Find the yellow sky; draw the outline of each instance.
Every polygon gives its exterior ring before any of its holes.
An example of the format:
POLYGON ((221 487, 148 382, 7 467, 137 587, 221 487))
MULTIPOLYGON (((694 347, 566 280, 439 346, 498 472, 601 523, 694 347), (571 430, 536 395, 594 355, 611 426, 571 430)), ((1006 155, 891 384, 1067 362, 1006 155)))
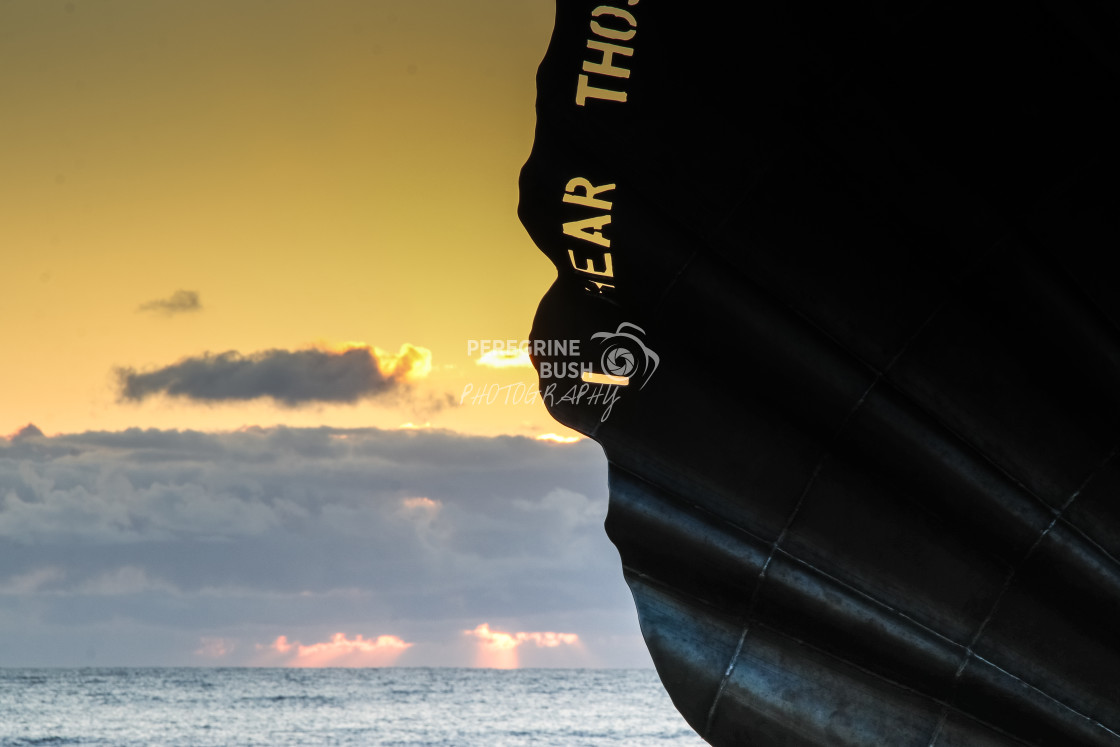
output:
POLYGON ((460 398, 464 387, 537 381, 531 369, 483 370, 467 357, 467 339, 522 339, 555 272, 516 221, 517 174, 532 144, 535 69, 546 48, 554 10, 547 0, 388 2, 357 0, 306 1, 0 0, 0 333, 4 346, 0 377, 0 435, 32 421, 48 433, 131 427, 226 429, 252 424, 395 426, 410 419, 476 433, 561 431, 540 406, 465 405, 428 413, 373 403, 282 408, 267 400, 209 406, 159 398, 120 404, 114 368, 152 369, 207 352, 299 349, 314 344, 360 340, 393 353, 407 342, 431 349, 434 369, 423 391, 460 398), (169 316, 137 308, 180 290, 197 291, 203 309, 169 316))

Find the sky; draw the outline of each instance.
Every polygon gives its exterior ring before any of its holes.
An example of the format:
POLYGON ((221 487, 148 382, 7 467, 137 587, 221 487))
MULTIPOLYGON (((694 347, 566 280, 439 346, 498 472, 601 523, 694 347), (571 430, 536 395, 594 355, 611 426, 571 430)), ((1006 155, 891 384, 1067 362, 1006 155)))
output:
POLYGON ((0 0, 0 341, 0 666, 163 665, 376 666, 649 666, 614 548, 605 537, 606 468, 601 449, 551 420, 534 392, 537 379, 524 356, 481 354, 491 341, 521 341, 555 272, 516 220, 517 176, 532 147, 535 72, 551 33, 553 3, 548 0, 431 0, 427 2, 251 0, 0 0))

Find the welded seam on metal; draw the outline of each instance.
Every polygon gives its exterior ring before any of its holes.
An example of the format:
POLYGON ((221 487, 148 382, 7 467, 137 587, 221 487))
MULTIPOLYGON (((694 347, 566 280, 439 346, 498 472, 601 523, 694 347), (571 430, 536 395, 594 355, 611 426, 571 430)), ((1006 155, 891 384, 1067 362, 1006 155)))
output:
POLYGON ((685 272, 692 264, 698 255, 700 251, 699 249, 694 249, 685 261, 673 275, 654 304, 654 308, 660 310, 667 296, 674 287, 685 272))
MULTIPOLYGON (((784 550, 779 550, 783 555, 795 562, 815 572, 853 595, 862 597, 868 601, 888 611, 934 637, 942 640, 954 648, 964 650, 965 646, 953 640, 937 630, 926 625, 897 609, 820 568, 784 550)), ((1041 689, 979 655, 974 653, 973 658, 991 667, 1067 711, 1114 735, 1120 736, 1112 729, 1041 689)), ((846 659, 814 646, 806 641, 794 638, 800 643, 844 662, 880 680, 886 681, 899 688, 931 697, 924 693, 846 659)), ((1000 727, 986 723, 956 706, 948 699, 930 698, 935 702, 941 704, 944 708, 982 723, 994 730, 1004 733, 1000 727)), ((787 637, 793 638, 783 631, 776 631, 787 637)), ((1023 741, 1017 737, 1011 737, 1018 741, 1023 741)), ((762 627, 770 627, 761 623, 762 627)))
MULTIPOLYGON (((1108 733, 1119 738, 1120 733, 1097 720, 1081 712, 1031 683, 1008 671, 991 661, 979 655, 974 653, 972 658, 989 666, 1030 690, 1108 733)), ((947 705, 955 710, 959 710, 951 705, 947 705)))
MULTIPOLYGON (((820 568, 784 550, 779 550, 784 556, 805 567, 810 569, 854 595, 859 596, 905 620, 921 630, 959 649, 965 649, 963 645, 880 600, 820 568)), ((972 658, 991 667, 1067 711, 1120 738, 1119 733, 1027 681, 979 655, 974 653, 972 658)), ((848 660, 825 651, 828 655, 845 662, 881 680, 889 682, 905 690, 919 692, 894 680, 860 666, 848 660)), ((953 705, 949 699, 943 700, 934 698, 933 701, 940 703, 946 708, 974 719, 979 720, 953 705)), ((1120 443, 1102 464, 1102 468, 1113 457, 1120 453, 1120 443)), ((1066 504, 1067 506, 1087 484, 1087 479, 1066 504)), ((805 641, 794 639, 815 650, 822 650, 805 641)), ((986 724, 991 728, 1001 731, 996 725, 986 724)), ((783 631, 777 631, 787 637, 794 638, 783 631)))
MULTIPOLYGON (((793 562, 810 570, 853 596, 859 597, 905 621, 922 632, 940 640, 954 648, 963 650, 965 646, 932 627, 911 616, 863 590, 817 566, 795 555, 784 549, 777 551, 793 562)), ((876 677, 891 682, 895 681, 877 674, 876 677)))
MULTIPOLYGON (((806 640, 791 635, 786 631, 758 622, 759 627, 766 628, 805 647, 845 663, 871 677, 888 683, 902 690, 927 697, 949 711, 982 724, 1016 742, 1027 744, 1022 738, 1011 735, 998 726, 983 721, 956 706, 950 700, 933 697, 920 690, 884 676, 880 673, 817 646, 806 640)), ((963 645, 862 590, 832 575, 823 569, 780 548, 780 553, 790 560, 814 572, 848 592, 904 620, 913 626, 955 648, 964 649, 963 645)), ((1060 708, 1119 738, 1118 733, 1051 695, 1045 691, 978 654, 974 654, 973 658, 1051 702, 1060 708)), ((635 568, 623 565, 624 569, 631 573, 645 584, 670 591, 674 594, 686 596, 698 602, 704 601, 687 593, 635 568)))
POLYGON ((826 656, 842 661, 849 666, 871 677, 887 682, 903 691, 915 694, 947 707, 966 718, 981 724, 1015 742, 1025 745, 1030 745, 1024 739, 1013 735, 996 726, 988 724, 944 701, 918 689, 884 677, 879 673, 852 661, 837 656, 831 652, 814 645, 810 642, 790 635, 785 631, 759 622, 760 627, 766 628, 777 635, 793 641, 800 645, 826 656))
MULTIPOLYGON (((710 735, 712 723, 724 691, 732 675, 750 628, 750 622, 770 565, 781 544, 799 513, 802 506, 832 450, 832 446, 836 442, 850 420, 885 374, 885 370, 878 373, 846 415, 834 434, 828 447, 824 449, 780 533, 773 543, 767 558, 760 572, 745 615, 745 624, 737 645, 712 701, 707 717, 703 736, 706 738, 710 735)), ((886 368, 897 360, 897 353, 886 368)))
POLYGON ((914 330, 882 369, 876 370, 874 378, 844 417, 817 462, 785 524, 772 545, 770 552, 760 572, 745 615, 745 624, 737 645, 714 696, 707 716, 703 736, 706 740, 710 735, 712 725, 720 701, 737 663, 750 628, 750 622, 770 564, 793 523, 827 459, 851 420, 873 391, 913 342, 922 333, 954 296, 950 292, 914 330))
MULTIPOLYGON (((904 621, 918 630, 939 640, 951 647, 963 650, 966 646, 955 641, 939 631, 929 626, 821 568, 783 549, 776 551, 792 562, 809 570, 852 596, 861 598, 865 601, 904 621)), ((622 569, 646 584, 666 591, 677 597, 689 600, 697 604, 710 605, 710 600, 676 587, 634 566, 623 564, 622 569)), ((892 679, 868 670, 876 678, 906 688, 906 686, 892 679)), ((834 658, 858 666, 849 660, 832 653, 828 654, 834 658)), ((811 645, 802 640, 789 635, 783 631, 783 635, 793 638, 806 645, 811 645)), ((769 627, 762 623, 758 623, 764 627, 769 627)))
MULTIPOLYGON (((796 557, 781 549, 780 544, 784 539, 797 516, 804 501, 827 457, 831 455, 832 446, 840 437, 849 421, 862 405, 875 387, 887 374, 915 340, 953 298, 957 293, 950 293, 927 317, 915 330, 881 370, 868 366, 877 373, 874 379, 840 424, 828 447, 822 454, 796 505, 778 537, 775 541, 761 571, 747 611, 746 622, 710 707, 706 721, 704 735, 709 736, 719 703, 734 671, 750 630, 750 619, 757 602, 758 595, 767 576, 768 568, 776 552, 781 551, 783 555, 799 561, 796 557)), ((1038 496, 998 464, 961 434, 932 414, 926 413, 966 444, 1023 492, 1047 508, 1055 516, 1050 524, 1039 536, 1024 559, 1031 553, 1059 520, 1082 539, 1114 562, 1115 558, 1079 528, 1063 520, 1063 514, 1074 501, 1091 478, 1120 451, 1120 443, 1083 482, 1081 487, 1072 494, 1057 511, 1049 506, 1038 496)), ((1064 709, 1112 734, 1117 734, 1113 730, 1042 690, 995 666, 1001 672, 1037 692, 1064 709)), ((994 606, 987 619, 982 622, 977 634, 966 648, 967 652, 954 678, 954 688, 969 659, 977 659, 987 662, 972 651, 973 646, 996 611, 994 606)), ((914 621, 903 613, 852 587, 855 591, 905 619, 914 621)), ((948 715, 948 711, 943 711, 930 742, 930 747, 934 745, 948 715)), ((695 251, 676 274, 671 282, 675 283, 696 257, 695 251)), ((997 598, 1002 598, 1011 582, 1013 570, 997 598)), ((794 309, 794 311, 815 329, 822 332, 817 325, 794 309)), ((978 258, 971 270, 965 273, 965 278, 984 261, 978 258)), ((947 705, 949 709, 956 712, 957 708, 947 705)))
MULTIPOLYGON (((985 619, 979 624, 966 649, 954 676, 951 690, 947 700, 953 702, 961 676, 974 655, 974 648, 993 618, 1019 570, 1030 558, 1066 511, 1075 501, 1093 478, 1103 470, 1106 466, 1120 451, 1120 443, 1117 443, 1097 466, 1083 480, 1058 509, 1054 510, 1051 522, 1042 530, 1031 546, 1009 571, 1000 590, 997 594, 985 619)), ((927 747, 934 747, 942 731, 948 715, 948 708, 944 707, 928 743, 927 747)), ((1117 734, 1100 722, 1070 706, 1066 706, 1070 710, 1112 734, 1117 734)), ((1056 702, 1061 702, 1057 698, 1049 697, 1056 702)), ((1038 692, 1044 692, 1035 687, 1038 692)))
MULTIPOLYGON (((777 548, 775 553, 808 570, 852 596, 860 598, 911 626, 955 649, 965 650, 966 646, 882 600, 783 548, 777 548)), ((973 658, 1049 701, 1063 710, 1114 736, 1120 737, 1117 732, 1045 691, 974 652, 973 658)), ((845 663, 872 677, 907 691, 929 696, 922 692, 843 657, 820 648, 807 641, 791 636, 786 631, 777 630, 781 635, 845 663)), ((710 602, 667 584, 635 567, 623 565, 623 569, 647 585, 671 591, 674 595, 686 597, 697 603, 706 604, 710 602)), ((947 700, 932 698, 933 702, 948 710, 939 719, 939 723, 953 713, 978 722, 1015 741, 1025 744, 1020 738, 1012 736, 999 727, 976 718, 947 700)), ((738 532, 745 532, 741 527, 720 517, 704 507, 694 504, 692 509, 726 524, 738 532)), ((737 660, 748 633, 746 627, 740 635, 731 662, 737 660)), ((1087 478, 1065 503, 1063 509, 1068 508, 1089 483, 1087 478)), ((619 465, 613 465, 618 469, 628 472, 634 479, 648 483, 644 478, 619 465)), ((1102 462, 1101 469, 1120 452, 1120 445, 1102 462)), ((763 541, 755 535, 746 533, 752 540, 763 541)), ((770 628, 762 622, 757 624, 763 627, 770 628)), ((730 668, 725 674, 730 675, 730 668)))
MULTIPOLYGON (((781 543, 797 515, 814 482, 830 452, 827 448, 819 459, 799 498, 781 531, 771 546, 769 554, 760 571, 745 614, 745 623, 737 644, 715 694, 707 716, 703 736, 706 740, 710 735, 712 724, 723 693, 732 675, 750 629, 751 619, 770 564, 781 543)), ((873 382, 857 403, 856 408, 863 402, 875 382, 873 382)))
MULTIPOLYGON (((803 567, 852 596, 857 597, 899 618, 925 633, 963 651, 966 645, 954 640, 938 630, 845 580, 783 548, 774 549, 774 555, 779 554, 796 564, 803 567)), ((690 504, 691 510, 708 517, 711 521, 725 525, 742 536, 738 541, 752 540, 761 545, 767 544, 763 538, 722 517, 701 504, 690 504)), ((709 600, 663 582, 655 576, 623 562, 623 569, 653 585, 672 590, 675 595, 686 597, 700 603, 711 604, 709 600)), ((652 489, 655 485, 642 476, 612 461, 611 466, 615 469, 627 473, 630 479, 643 483, 652 489)), ((669 490, 674 497, 680 497, 677 492, 669 490)))

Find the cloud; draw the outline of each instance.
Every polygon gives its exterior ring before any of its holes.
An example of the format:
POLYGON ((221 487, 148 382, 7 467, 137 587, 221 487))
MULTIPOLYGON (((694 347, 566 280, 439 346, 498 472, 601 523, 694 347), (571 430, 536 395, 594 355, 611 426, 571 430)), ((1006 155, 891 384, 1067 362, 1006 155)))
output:
POLYGON ((117 652, 109 664, 188 664, 199 661, 200 638, 222 639, 228 665, 252 664, 263 654, 255 645, 285 635, 289 641, 330 642, 337 631, 392 633, 414 644, 400 656, 409 666, 470 666, 478 661, 478 639, 461 634, 487 619, 496 631, 563 631, 578 634, 588 651, 565 645, 547 649, 526 638, 518 649, 521 663, 548 666, 599 661, 619 666, 644 666, 633 606, 621 574, 617 553, 605 536, 606 464, 598 444, 587 440, 562 446, 525 437, 474 437, 433 428, 407 430, 253 427, 225 433, 144 429, 0 438, 0 655, 10 663, 70 666, 87 664, 86 647, 117 652), (617 645, 594 641, 638 640, 620 660, 617 645))
POLYGON ((379 362, 379 366, 386 376, 397 379, 404 380, 419 379, 427 376, 431 370, 431 352, 427 349, 405 343, 398 353, 388 353, 379 349, 373 349, 379 362))
POLYGON ((33 593, 50 586, 52 584, 62 580, 65 574, 59 567, 41 567, 24 573, 15 575, 8 578, 0 580, 0 595, 8 594, 13 595, 33 593))
POLYGON ((209 659, 221 659, 231 654, 236 647, 236 643, 227 640, 221 637, 204 636, 200 638, 200 645, 193 653, 197 656, 209 659))
POLYGON ((409 512, 414 512, 429 516, 433 515, 439 511, 440 503, 429 498, 425 497, 409 497, 401 501, 402 508, 409 512))
POLYGON ((10 436, 11 440, 23 440, 37 438, 42 438, 45 434, 31 422, 10 436))
POLYGON ((485 622, 470 630, 464 630, 462 634, 475 638, 479 646, 476 664, 481 667, 506 669, 517 668, 520 664, 517 650, 522 644, 532 643, 539 648, 555 648, 561 646, 580 646, 579 635, 572 633, 542 632, 520 632, 510 633, 491 630, 489 624, 485 622))
POLYGON ((174 587, 157 579, 150 579, 144 569, 133 566, 125 566, 101 574, 81 584, 78 590, 85 595, 105 595, 116 596, 134 594, 152 591, 160 591, 175 592, 174 587))
POLYGON ((152 300, 142 304, 137 308, 137 312, 151 312, 169 316, 180 313, 200 311, 202 307, 199 299, 199 295, 196 291, 176 290, 169 298, 152 300))
POLYGON ((355 403, 363 399, 404 394, 409 381, 425 376, 431 367, 431 351, 406 343, 398 353, 390 354, 367 346, 333 350, 310 348, 292 351, 275 349, 244 355, 236 351, 185 358, 174 364, 143 373, 128 367, 116 369, 121 399, 135 401, 161 394, 202 402, 244 401, 268 397, 285 406, 293 407, 314 403, 355 403))
POLYGON ((255 663, 273 666, 300 667, 377 667, 392 666, 402 653, 413 645, 394 635, 380 635, 374 639, 365 639, 360 633, 350 640, 343 632, 333 634, 330 640, 307 645, 289 641, 286 635, 280 635, 269 645, 256 645, 256 650, 262 654, 255 663))

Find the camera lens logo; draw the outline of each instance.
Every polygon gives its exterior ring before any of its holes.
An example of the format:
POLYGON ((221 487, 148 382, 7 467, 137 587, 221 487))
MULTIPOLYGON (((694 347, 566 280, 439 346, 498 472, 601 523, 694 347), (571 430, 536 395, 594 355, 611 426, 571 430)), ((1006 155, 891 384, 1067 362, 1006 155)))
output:
POLYGON ((628 349, 621 347, 615 347, 604 354, 602 361, 603 368, 613 376, 629 377, 637 367, 635 357, 628 349))
POLYGON ((645 333, 643 329, 631 323, 622 322, 614 332, 599 332, 592 335, 592 339, 600 339, 603 346, 600 362, 603 372, 615 377, 624 377, 629 380, 627 384, 640 382, 640 388, 644 388, 659 364, 659 356, 646 346, 642 337, 645 333))

